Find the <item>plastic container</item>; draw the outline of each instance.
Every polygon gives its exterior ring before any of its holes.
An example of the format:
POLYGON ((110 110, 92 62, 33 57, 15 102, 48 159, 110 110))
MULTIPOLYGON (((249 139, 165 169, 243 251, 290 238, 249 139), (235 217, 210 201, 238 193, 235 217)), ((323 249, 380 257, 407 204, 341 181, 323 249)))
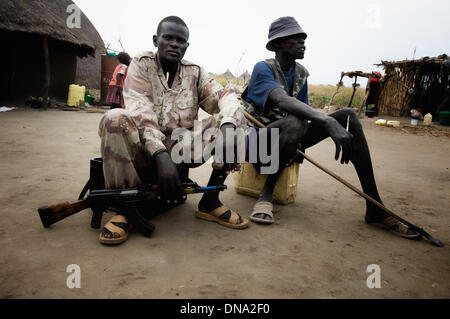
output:
POLYGON ((90 103, 88 104, 93 105, 94 99, 94 97, 89 95, 85 95, 85 102, 90 103))
POLYGON ((450 111, 441 111, 439 115, 439 122, 441 125, 445 125, 450 126, 450 111))
POLYGON ((400 122, 398 121, 387 121, 387 124, 385 124, 389 127, 398 127, 400 126, 400 122))
POLYGON ((373 118, 375 114, 376 113, 372 110, 366 110, 365 113, 366 116, 370 118, 373 118))
MULTIPOLYGON (((240 171, 236 172, 234 176, 235 189, 238 193, 258 198, 266 180, 268 175, 259 174, 255 169, 251 163, 242 163, 240 171)), ((288 204, 294 202, 296 197, 299 174, 299 163, 295 163, 285 169, 284 169, 275 186, 274 193, 274 202, 280 204, 288 204)))
POLYGON ((430 126, 432 122, 432 115, 429 113, 427 113, 424 117, 423 121, 423 125, 426 126, 430 126))
POLYGON ((411 125, 416 126, 417 126, 418 122, 418 119, 413 119, 412 117, 411 121, 411 125))
MULTIPOLYGON (((85 86, 81 86, 74 84, 69 85, 69 90, 67 104, 69 106, 76 106, 74 107, 80 106, 80 101, 84 102, 85 90, 85 86)), ((84 105, 84 104, 85 103, 81 104, 84 105)))

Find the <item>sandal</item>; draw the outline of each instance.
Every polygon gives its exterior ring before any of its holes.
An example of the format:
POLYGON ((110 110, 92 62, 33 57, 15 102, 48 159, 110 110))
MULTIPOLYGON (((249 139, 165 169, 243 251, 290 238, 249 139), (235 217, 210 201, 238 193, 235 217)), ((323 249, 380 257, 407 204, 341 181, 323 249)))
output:
POLYGON ((271 202, 265 201, 258 201, 260 202, 256 202, 253 208, 253 211, 250 217, 250 220, 257 223, 267 224, 271 224, 274 223, 274 217, 272 212, 273 208, 273 206, 271 202), (257 217, 258 213, 260 215, 265 215, 262 217, 257 217), (267 216, 271 218, 266 218, 267 216))
POLYGON ((100 243, 108 245, 116 245, 121 243, 128 239, 128 233, 131 227, 126 218, 122 215, 114 215, 110 220, 104 227, 100 234, 99 239, 100 243), (105 233, 112 237, 105 237, 104 234, 105 233), (120 237, 113 237, 117 234, 120 237))
POLYGON ((418 233, 409 229, 409 227, 395 218, 391 216, 390 216, 379 222, 366 222, 370 225, 377 226, 388 230, 394 234, 401 237, 409 239, 420 239, 421 235, 421 234, 418 233))
POLYGON ((243 218, 238 214, 232 210, 225 206, 221 206, 208 213, 197 210, 195 214, 196 217, 202 219, 216 222, 224 226, 235 229, 243 229, 249 227, 249 222, 247 219, 243 218))

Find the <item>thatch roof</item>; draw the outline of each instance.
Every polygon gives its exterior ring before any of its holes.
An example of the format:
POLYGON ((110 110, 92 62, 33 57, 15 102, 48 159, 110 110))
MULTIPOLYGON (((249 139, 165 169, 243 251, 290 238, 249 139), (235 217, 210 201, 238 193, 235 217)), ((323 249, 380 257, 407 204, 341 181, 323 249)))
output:
POLYGON ((425 57, 418 59, 412 60, 390 61, 384 61, 382 60, 380 64, 374 64, 377 66, 410 66, 428 64, 442 64, 445 60, 449 60, 450 58, 450 57, 445 54, 443 54, 437 57, 425 57))
POLYGON ((67 0, 60 0, 56 1, 52 0, 2 0, 0 3, 0 30, 30 33, 49 37, 53 39, 68 43, 73 46, 78 56, 94 55, 97 45, 91 41, 90 37, 86 31, 87 28, 94 32, 98 35, 98 33, 85 15, 81 12, 81 24, 82 28, 68 28, 66 23, 67 17, 71 14, 66 12, 68 6, 74 2, 67 0))
POLYGON ((237 78, 246 80, 250 79, 251 75, 247 70, 241 74, 241 75, 237 78))
POLYGON ((450 76, 449 65, 449 57, 445 54, 432 58, 426 57, 419 59, 413 60, 391 61, 393 62, 383 61, 380 65, 385 69, 385 74, 381 92, 378 100, 379 108, 379 113, 394 116, 408 116, 411 109, 413 108, 421 110, 423 114, 430 113, 434 116, 437 116, 440 109, 447 102, 449 95, 450 76))
POLYGON ((223 75, 227 80, 234 79, 235 77, 232 72, 228 69, 227 69, 225 73, 223 75))

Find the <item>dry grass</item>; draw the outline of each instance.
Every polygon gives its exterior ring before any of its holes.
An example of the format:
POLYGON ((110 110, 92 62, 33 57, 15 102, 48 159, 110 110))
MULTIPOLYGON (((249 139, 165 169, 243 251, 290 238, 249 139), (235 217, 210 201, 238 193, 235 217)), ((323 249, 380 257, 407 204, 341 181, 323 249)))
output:
MULTIPOLYGON (((330 85, 308 85, 308 91, 309 103, 312 107, 317 108, 322 108, 326 105, 329 105, 331 98, 336 91, 337 87, 330 85)), ((341 87, 338 92, 338 94, 334 97, 333 106, 339 108, 348 106, 353 91, 353 87, 341 87)), ((365 89, 357 88, 355 95, 352 102, 352 107, 359 108, 365 96, 365 89)))
MULTIPOLYGON (((308 85, 308 91, 309 103, 312 107, 317 108, 323 108, 329 105, 331 98, 336 91, 337 87, 332 85, 308 85)), ((338 92, 334 99, 333 104, 334 109, 337 109, 348 106, 349 101, 353 91, 353 87, 341 87, 338 92)), ((365 95, 365 89, 358 87, 352 102, 352 107, 356 108, 360 107, 365 95)), ((229 83, 225 77, 221 75, 211 74, 211 76, 218 82, 225 87, 229 83)), ((231 81, 231 84, 239 86, 243 85, 242 81, 236 79, 231 81)))
POLYGON ((234 79, 229 82, 223 75, 219 75, 211 73, 209 74, 219 83, 223 86, 225 87, 226 86, 229 84, 237 85, 238 86, 242 86, 244 85, 243 81, 238 79, 234 79))

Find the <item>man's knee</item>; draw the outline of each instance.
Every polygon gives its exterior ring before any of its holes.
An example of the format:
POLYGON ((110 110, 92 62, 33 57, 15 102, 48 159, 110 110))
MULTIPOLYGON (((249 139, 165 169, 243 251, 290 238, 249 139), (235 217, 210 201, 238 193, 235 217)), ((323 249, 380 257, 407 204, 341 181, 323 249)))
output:
POLYGON ((288 138, 293 140, 297 140, 304 136, 306 132, 307 128, 308 122, 307 120, 300 119, 297 117, 292 115, 288 115, 285 119, 286 120, 282 128, 282 134, 283 134, 288 138))
POLYGON ((362 126, 357 114, 356 113, 353 109, 349 108, 345 108, 337 111, 341 113, 342 124, 346 129, 347 125, 347 119, 348 121, 348 125, 349 131, 356 132, 354 131, 362 130, 362 126))
POLYGON ((132 119, 127 111, 121 108, 116 108, 109 111, 105 113, 100 122, 99 127, 99 135, 102 136, 109 133, 113 133, 123 135, 129 135, 136 131, 136 127, 132 119))
POLYGON ((362 131, 362 125, 357 114, 356 113, 353 109, 348 109, 348 115, 350 116, 349 121, 349 131, 362 131))

